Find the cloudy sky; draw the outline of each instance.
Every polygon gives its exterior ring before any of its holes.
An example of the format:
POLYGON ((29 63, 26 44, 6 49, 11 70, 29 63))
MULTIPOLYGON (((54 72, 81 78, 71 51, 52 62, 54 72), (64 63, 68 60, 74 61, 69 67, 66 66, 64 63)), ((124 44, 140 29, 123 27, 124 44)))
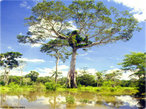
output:
MULTIPOLYGON (((15 51, 19 52, 23 54, 22 60, 26 62, 26 64, 24 68, 24 74, 27 74, 29 71, 34 70, 39 72, 41 76, 45 76, 50 74, 51 71, 55 69, 55 59, 45 54, 40 52, 40 45, 32 45, 26 44, 26 45, 18 43, 17 38, 16 38, 18 34, 24 34, 28 31, 28 27, 23 25, 26 23, 23 18, 30 16, 31 14, 31 7, 38 2, 42 0, 15 0, 17 1, 11 0, 0 0, 1 14, 1 27, 0 48, 0 52, 2 53, 10 51, 15 51)), ((139 32, 134 32, 134 34, 131 40, 127 42, 123 42, 121 41, 111 44, 104 45, 99 47, 93 47, 86 52, 81 50, 78 50, 78 54, 77 58, 76 69, 80 70, 84 68, 85 67, 87 68, 89 72, 93 73, 97 71, 110 70, 116 69, 122 67, 116 64, 122 62, 123 59, 125 54, 129 54, 131 52, 144 52, 145 48, 146 24, 144 20, 146 19, 146 6, 145 8, 146 1, 144 0, 131 0, 118 0, 102 0, 107 7, 113 6, 120 10, 127 10, 134 15, 134 17, 138 19, 139 23, 139 25, 143 29, 139 32)), ((60 62, 59 65, 59 70, 62 71, 64 76, 66 75, 69 68, 70 59, 64 63, 60 62)), ((20 75, 19 71, 14 70, 10 73, 16 75, 20 75)), ((70 4, 71 0, 62 1, 68 4, 70 4)))

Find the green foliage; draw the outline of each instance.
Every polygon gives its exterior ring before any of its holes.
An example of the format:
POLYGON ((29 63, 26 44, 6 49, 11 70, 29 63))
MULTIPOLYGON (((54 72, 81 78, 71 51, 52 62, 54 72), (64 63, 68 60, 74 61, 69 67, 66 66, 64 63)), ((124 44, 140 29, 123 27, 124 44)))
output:
POLYGON ((37 91, 42 91, 46 88, 44 84, 40 83, 35 83, 33 86, 33 88, 37 91))
POLYGON ((84 85, 87 86, 96 86, 95 76, 88 74, 84 74, 79 76, 78 76, 77 80, 78 84, 84 85))
POLYGON ((134 52, 130 52, 132 53, 130 54, 125 55, 125 57, 122 63, 118 64, 121 65, 122 65, 123 69, 126 70, 135 70, 133 71, 137 70, 139 70, 132 75, 134 75, 138 77, 139 77, 139 79, 143 77, 145 77, 146 62, 145 59, 146 61, 146 54, 145 53, 137 52, 139 53, 134 52))
POLYGON ((11 82, 9 85, 9 87, 12 89, 10 90, 15 90, 20 87, 18 86, 20 85, 13 83, 15 82, 11 82))
POLYGON ((102 86, 103 82, 103 73, 101 72, 96 72, 97 82, 97 86, 99 86, 97 87, 102 86))
POLYGON ((74 104, 75 102, 75 101, 74 97, 70 95, 71 96, 67 96, 66 99, 66 103, 70 104, 74 104))
POLYGON ((66 87, 66 83, 67 79, 66 77, 63 77, 58 79, 58 83, 62 86, 66 87))
POLYGON ((45 84, 47 82, 51 82, 51 78, 48 76, 44 76, 46 77, 38 77, 36 82, 45 84))
POLYGON ((5 53, 1 53, 0 56, 0 67, 3 67, 5 71, 4 74, 4 80, 2 80, 6 83, 4 84, 7 85, 9 80, 9 72, 11 71, 8 71, 19 66, 19 63, 17 59, 20 58, 21 58, 22 54, 18 52, 7 52, 5 53))
POLYGON ((19 66, 19 62, 18 62, 17 58, 21 58, 22 54, 18 52, 7 52, 5 53, 1 53, 0 56, 0 66, 7 68, 12 69, 19 66))
POLYGON ((88 103, 90 101, 87 99, 83 99, 79 101, 82 103, 88 103))
POLYGON ((4 86, 5 85, 4 81, 0 81, 0 85, 4 86))
POLYGON ((23 83, 25 83, 25 85, 32 85, 31 82, 32 84, 31 79, 32 78, 23 78, 23 83))
POLYGON ((50 90, 55 91, 57 87, 57 85, 53 82, 46 82, 45 85, 47 90, 50 90))
POLYGON ((15 82, 13 83, 17 84, 20 84, 21 77, 19 76, 9 76, 9 83, 15 82))
POLYGON ((31 78, 31 81, 36 82, 36 81, 38 77, 39 73, 35 71, 32 71, 28 74, 24 76, 27 78, 31 78))
POLYGON ((136 72, 131 75, 131 76, 133 75, 139 78, 137 81, 134 82, 137 84, 135 84, 139 91, 137 94, 138 95, 142 95, 144 93, 145 87, 145 75, 146 63, 145 59, 146 61, 146 55, 145 53, 137 52, 139 53, 134 52, 130 52, 132 53, 130 54, 125 55, 125 57, 122 63, 119 64, 122 65, 123 69, 126 70, 131 70, 136 72))

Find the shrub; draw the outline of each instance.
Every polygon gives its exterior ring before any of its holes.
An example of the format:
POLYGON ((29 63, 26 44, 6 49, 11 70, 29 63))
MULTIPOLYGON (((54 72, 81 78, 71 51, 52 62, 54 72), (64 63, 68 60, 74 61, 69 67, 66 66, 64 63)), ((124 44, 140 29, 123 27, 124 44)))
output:
POLYGON ((74 104, 75 102, 75 100, 73 96, 67 96, 66 99, 66 103, 70 104, 74 104))
POLYGON ((44 90, 45 88, 45 86, 41 83, 36 83, 38 84, 34 84, 33 87, 35 90, 40 91, 44 90))
POLYGON ((11 82, 9 85, 10 88, 15 90, 15 89, 19 88, 19 85, 14 83, 15 82, 11 82))
POLYGON ((83 99, 79 101, 83 103, 88 103, 90 101, 87 99, 83 99))
POLYGON ((46 82, 45 85, 47 90, 51 90, 55 91, 57 86, 54 82, 46 82))
POLYGON ((5 85, 4 81, 0 81, 0 85, 4 86, 5 85))

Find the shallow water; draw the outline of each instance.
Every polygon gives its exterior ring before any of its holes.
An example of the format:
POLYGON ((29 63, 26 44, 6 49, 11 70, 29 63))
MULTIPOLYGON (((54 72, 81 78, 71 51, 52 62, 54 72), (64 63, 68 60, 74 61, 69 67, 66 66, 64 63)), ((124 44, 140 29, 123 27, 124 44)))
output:
POLYGON ((16 93, 1 94, 0 99, 0 107, 3 109, 7 108, 20 109, 24 109, 22 108, 29 109, 144 109, 144 99, 139 98, 135 98, 127 95, 123 96, 107 96, 97 95, 96 93, 86 92, 70 93, 72 92, 36 92, 36 91, 34 92, 30 91, 32 92, 16 93), (74 100, 74 104, 70 104, 66 102, 66 97, 71 95, 74 100))

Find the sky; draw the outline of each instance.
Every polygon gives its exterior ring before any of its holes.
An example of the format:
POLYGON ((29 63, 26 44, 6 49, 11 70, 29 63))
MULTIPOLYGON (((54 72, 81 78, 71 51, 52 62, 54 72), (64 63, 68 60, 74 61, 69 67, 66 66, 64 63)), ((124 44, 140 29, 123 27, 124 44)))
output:
MULTIPOLYGON (((42 1, 40 0, 0 0, 1 21, 0 23, 1 27, 0 46, 0 53, 4 53, 10 51, 19 52, 23 54, 22 59, 26 63, 23 67, 23 75, 27 74, 28 73, 32 70, 38 71, 40 74, 40 76, 48 76, 52 70, 55 70, 55 60, 52 56, 51 58, 50 56, 40 52, 40 45, 20 44, 17 39, 17 35, 22 34, 26 34, 27 30, 28 32, 28 27, 24 25, 27 22, 23 19, 31 15, 31 7, 35 5, 36 3, 42 1)), ((77 60, 76 63, 76 67, 77 71, 86 68, 88 72, 92 73, 93 74, 97 71, 102 71, 106 70, 110 72, 111 71, 122 68, 121 67, 121 66, 116 64, 123 62, 122 61, 124 58, 124 54, 128 54, 131 52, 145 52, 145 44, 146 30, 145 32, 146 26, 146 9, 145 5, 146 1, 144 0, 132 0, 99 0, 102 1, 108 7, 113 6, 117 8, 119 10, 127 10, 131 13, 132 13, 134 17, 138 19, 139 23, 139 26, 143 29, 139 32, 134 32, 134 34, 132 38, 128 41, 127 42, 119 41, 115 43, 100 46, 96 46, 91 48, 86 52, 82 50, 78 50, 77 60)), ((63 76, 66 76, 69 69, 70 63, 70 58, 64 63, 60 61, 59 66, 59 70, 63 72, 63 76)), ((20 71, 19 68, 11 71, 10 75, 20 75, 20 71)), ((125 75, 124 73, 122 79, 127 79, 129 74, 131 74, 131 72, 127 72, 125 75)), ((67 4, 71 4, 71 0, 65 0, 67 1, 62 1, 67 4)))

